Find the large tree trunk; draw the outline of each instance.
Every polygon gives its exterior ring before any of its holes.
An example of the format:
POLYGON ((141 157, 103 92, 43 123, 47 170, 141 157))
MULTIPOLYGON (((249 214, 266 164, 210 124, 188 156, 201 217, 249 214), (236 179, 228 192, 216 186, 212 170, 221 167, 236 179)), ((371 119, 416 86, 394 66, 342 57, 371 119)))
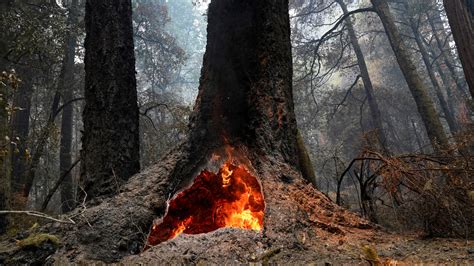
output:
POLYGON ((85 106, 83 114, 84 132, 82 139, 81 164, 81 174, 83 189, 89 199, 102 195, 108 195, 117 193, 120 186, 128 180, 131 176, 139 171, 139 116, 136 87, 131 0, 107 0, 103 1, 87 0, 86 4, 85 25, 86 23, 85 56, 85 106))
MULTIPOLYGON (((62 176, 65 172, 69 171, 64 178, 61 187, 61 193, 62 211, 67 212, 73 209, 74 205, 74 197, 72 176, 69 170, 72 164, 72 146, 73 120, 74 104, 67 104, 64 108, 62 112, 60 151, 60 157, 59 176, 62 176)), ((75 27, 77 24, 77 11, 78 5, 77 0, 73 0, 69 9, 68 22, 68 26, 69 30, 66 37, 65 52, 63 63, 63 71, 59 85, 63 92, 63 102, 66 103, 73 99, 74 85, 74 68, 75 50, 77 41, 77 37, 75 32, 75 27)))
MULTIPOLYGON (((232 263, 249 261, 250 250, 271 249, 278 247, 287 247, 282 253, 289 257, 294 257, 292 250, 300 248, 313 249, 318 238, 334 234, 348 235, 352 238, 362 237, 364 230, 372 226, 366 221, 341 209, 302 178, 297 150, 297 127, 293 108, 292 85, 292 64, 288 7, 288 0, 213 0, 209 6, 208 21, 208 40, 197 101, 190 119, 190 131, 187 139, 163 157, 160 163, 131 178, 121 189, 119 195, 104 199, 98 206, 75 210, 83 214, 75 216, 76 224, 48 228, 63 236, 64 246, 53 258, 58 262, 66 260, 98 259, 108 261, 117 261, 128 255, 140 252, 144 246, 155 219, 157 223, 167 212, 168 203, 192 185, 196 177, 205 172, 211 175, 226 161, 244 166, 248 174, 257 179, 265 204, 262 228, 260 232, 226 228, 205 234, 180 236, 141 254, 141 258, 145 261, 153 256, 155 262, 189 263, 186 253, 191 252, 210 263, 232 263)), ((202 186, 199 195, 208 194, 209 187, 202 186)), ((214 220, 214 215, 208 217, 209 223, 214 220)), ((186 212, 195 210, 192 205, 186 212)), ((196 207, 204 202, 196 201, 196 207)))
MULTIPOLYGON (((373 86, 369 73, 365 59, 357 37, 351 20, 347 18, 346 24, 351 44, 354 50, 355 55, 356 55, 361 77, 363 81, 366 95, 369 106, 372 119, 372 126, 376 131, 381 147, 388 153, 387 144, 388 146, 387 139, 383 126, 380 109, 377 101, 375 97, 373 86)), ((347 7, 343 0, 337 0, 336 2, 339 4, 345 15, 348 13, 347 7)))
POLYGON ((393 16, 390 11, 389 5, 387 0, 371 0, 372 3, 382 22, 397 60, 403 74, 414 99, 431 143, 434 150, 444 150, 448 149, 448 140, 436 111, 433 103, 428 94, 426 86, 423 82, 414 62, 410 57, 407 48, 395 23, 393 16))
POLYGON ((471 95, 474 99, 474 21, 474 3, 470 0, 443 0, 446 12, 452 32, 458 51, 460 59, 462 63, 465 75, 471 95))

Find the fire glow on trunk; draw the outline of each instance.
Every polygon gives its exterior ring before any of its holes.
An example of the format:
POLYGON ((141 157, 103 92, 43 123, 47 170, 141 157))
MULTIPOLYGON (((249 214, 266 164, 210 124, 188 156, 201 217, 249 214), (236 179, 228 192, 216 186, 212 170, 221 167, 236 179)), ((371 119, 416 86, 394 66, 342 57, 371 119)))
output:
POLYGON ((170 201, 166 215, 159 224, 154 224, 148 238, 148 246, 153 246, 170 239, 172 239, 182 233, 189 234, 194 234, 207 233, 223 227, 228 227, 255 230, 262 230, 265 205, 260 186, 256 178, 250 174, 244 164, 234 165, 231 161, 227 161, 220 168, 217 174, 204 170, 196 177, 194 182, 191 187, 179 193, 170 201))

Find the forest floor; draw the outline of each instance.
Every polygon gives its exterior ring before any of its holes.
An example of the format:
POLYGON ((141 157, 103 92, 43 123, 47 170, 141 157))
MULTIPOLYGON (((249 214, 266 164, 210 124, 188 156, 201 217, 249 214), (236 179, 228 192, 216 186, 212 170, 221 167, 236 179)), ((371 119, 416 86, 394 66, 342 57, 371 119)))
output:
MULTIPOLYGON (((264 170, 275 169, 286 174, 288 180, 292 180, 290 185, 275 178, 264 178, 264 187, 270 192, 265 199, 266 205, 263 232, 230 228, 222 228, 209 233, 192 235, 182 234, 136 255, 129 255, 125 233, 119 231, 123 223, 128 223, 126 217, 140 212, 135 208, 130 208, 124 202, 130 202, 130 196, 124 193, 97 206, 89 209, 83 226, 63 227, 58 236, 44 235, 53 234, 55 228, 60 228, 60 223, 30 228, 27 233, 20 231, 13 237, 0 237, 0 264, 40 264, 46 262, 62 266, 70 263, 93 264, 103 264, 88 260, 92 256, 100 258, 101 253, 111 254, 107 261, 119 261, 121 265, 150 265, 163 264, 204 265, 263 264, 271 263, 282 264, 299 264, 310 265, 341 264, 382 265, 430 265, 437 264, 474 265, 474 240, 439 238, 425 238, 420 234, 392 233, 335 204, 326 196, 294 174, 283 166, 269 164, 263 168, 262 176, 272 176, 264 170), (36 240, 28 244, 23 238, 30 238, 36 234, 36 240), (123 253, 119 254, 122 241, 126 244, 123 253)), ((151 169, 150 173, 135 177, 129 184, 129 189, 143 188, 142 178, 153 184, 159 183, 149 177, 158 177, 151 169)), ((146 239, 147 232, 142 232, 142 236, 146 239)))
MULTIPOLYGON (((227 228, 223 228, 210 233, 195 235, 187 235, 183 234, 137 255, 128 256, 121 261, 121 265, 152 264, 159 262, 200 265, 217 264, 224 262, 228 264, 244 264, 263 263, 320 265, 345 264, 370 265, 369 261, 379 261, 383 265, 431 265, 435 264, 454 265, 474 265, 474 240, 469 240, 446 238, 425 238, 415 234, 397 234, 387 233, 377 229, 371 229, 360 231, 356 238, 351 235, 330 234, 326 232, 312 237, 316 239, 307 239, 303 236, 299 238, 300 242, 283 246, 278 243, 272 246, 260 233, 250 231, 227 228)), ((40 253, 48 252, 53 253, 55 248, 50 239, 46 238, 48 243, 42 243, 41 247, 31 246, 23 246, 13 237, 8 237, 0 235, 0 262, 7 262, 10 256, 18 257, 25 256, 33 256, 40 253), (26 247, 29 251, 23 252, 26 247)), ((62 265, 70 262, 55 259, 56 264, 62 265)), ((85 261, 85 263, 97 263, 94 261, 85 261)))
POLYGON ((159 262, 200 265, 217 264, 224 262, 228 264, 245 264, 262 263, 320 265, 342 264, 359 265, 369 265, 371 261, 381 263, 376 265, 461 265, 474 265, 474 241, 470 240, 434 238, 423 238, 415 234, 408 235, 404 234, 374 233, 369 230, 363 240, 359 239, 351 239, 335 235, 318 239, 312 242, 310 246, 306 245, 278 246, 269 247, 259 240, 256 233, 253 239, 257 244, 257 249, 254 243, 245 243, 253 238, 242 238, 233 236, 242 234, 234 229, 220 229, 211 233, 199 235, 183 235, 144 252, 137 256, 130 256, 121 261, 127 265, 139 263, 147 265, 159 262), (221 237, 228 238, 226 244, 212 245, 213 242, 221 237))

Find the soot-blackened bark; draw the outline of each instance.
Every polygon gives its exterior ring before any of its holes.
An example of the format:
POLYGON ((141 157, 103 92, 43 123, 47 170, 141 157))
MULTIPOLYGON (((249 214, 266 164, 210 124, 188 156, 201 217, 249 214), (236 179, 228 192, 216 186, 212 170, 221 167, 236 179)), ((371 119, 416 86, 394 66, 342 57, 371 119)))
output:
POLYGON ((198 98, 191 120, 191 142, 218 147, 226 143, 230 144, 239 143, 251 148, 258 148, 262 153, 279 155, 287 162, 297 165, 296 150, 296 121, 293 108, 291 50, 289 39, 289 26, 287 1, 231 1, 213 1, 209 6, 208 42, 203 67, 198 98))
POLYGON ((418 111, 421 117, 432 146, 436 150, 448 150, 448 140, 434 106, 433 102, 429 96, 426 86, 423 82, 415 64, 409 55, 408 50, 395 23, 393 16, 390 11, 389 5, 387 0, 371 0, 374 7, 381 20, 401 70, 404 76, 413 97, 417 105, 418 111))
POLYGON ((83 114, 84 126, 84 133, 82 139, 81 164, 81 175, 83 188, 89 199, 101 195, 110 195, 118 192, 118 188, 134 174, 139 171, 139 115, 137 99, 132 21, 132 9, 130 0, 87 0, 86 4, 85 25, 86 23, 85 56, 85 106, 83 114))
POLYGON ((474 21, 474 4, 472 0, 443 0, 446 12, 459 55, 464 71, 471 95, 474 99, 474 21))

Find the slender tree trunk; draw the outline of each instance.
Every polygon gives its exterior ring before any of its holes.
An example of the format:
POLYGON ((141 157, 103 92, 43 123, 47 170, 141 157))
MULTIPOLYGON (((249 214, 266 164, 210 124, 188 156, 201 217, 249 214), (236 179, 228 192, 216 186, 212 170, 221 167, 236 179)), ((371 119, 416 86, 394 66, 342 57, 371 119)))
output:
MULTIPOLYGON (((61 185, 61 205, 63 213, 67 212, 73 209, 74 205, 74 197, 72 175, 69 170, 70 170, 72 163, 72 142, 74 106, 73 104, 68 104, 62 111, 61 131, 60 150, 60 157, 59 176, 61 177, 64 173, 68 172, 65 177, 61 185)), ((65 103, 73 99, 74 85, 74 67, 75 51, 77 40, 77 35, 74 30, 77 25, 77 14, 78 4, 77 0, 73 0, 69 9, 68 22, 67 22, 69 30, 66 37, 65 49, 65 53, 63 61, 63 71, 59 82, 59 86, 63 91, 63 102, 65 103)))
MULTIPOLYGON (((439 102, 445 118, 448 124, 450 131, 454 134, 458 132, 459 128, 456 120, 450 109, 442 92, 441 86, 436 78, 435 73, 433 67, 431 63, 430 57, 423 43, 422 38, 416 24, 416 21, 412 18, 409 19, 409 24, 412 31, 418 48, 420 52, 429 77, 439 102)), ((405 6, 408 13, 408 6, 405 6)))
POLYGON ((25 183, 25 176, 28 164, 26 151, 28 147, 27 145, 29 133, 29 127, 31 107, 31 98, 33 90, 33 81, 31 75, 31 71, 23 71, 20 74, 23 81, 16 93, 13 103, 14 108, 20 108, 13 113, 12 122, 11 120, 12 134, 13 138, 20 138, 14 141, 17 143, 17 150, 12 153, 12 188, 14 192, 21 192, 25 183))
POLYGON ((51 131, 55 124, 55 118, 59 109, 60 97, 59 91, 56 91, 55 95, 54 95, 49 118, 48 119, 45 126, 40 131, 35 150, 33 151, 32 155, 25 177, 22 193, 22 197, 28 197, 34 182, 35 175, 45 148, 51 131))
POLYGON ((446 33, 447 29, 444 26, 444 24, 438 11, 432 11, 436 13, 426 12, 427 18, 434 37, 435 39, 435 43, 438 49, 441 54, 441 58, 450 74, 452 79, 454 82, 458 91, 467 96, 467 93, 463 85, 462 78, 458 74, 454 66, 454 60, 451 51, 447 50, 449 47, 449 42, 445 41, 449 37, 446 33), (436 23, 442 26, 440 32, 437 26, 436 28, 436 23))
MULTIPOLYGON (((377 101, 375 97, 373 86, 369 73, 363 52, 362 51, 351 20, 347 18, 346 24, 351 43, 356 56, 361 76, 363 81, 372 120, 372 126, 376 131, 377 136, 381 146, 385 152, 388 152, 387 145, 388 145, 387 140, 386 134, 384 130, 381 115, 380 109, 377 101)), ((343 0, 336 0, 345 15, 348 13, 347 7, 343 0)))
POLYGON ((448 140, 434 106, 433 102, 428 95, 426 87, 422 80, 414 62, 410 57, 408 51, 394 20, 393 16, 390 12, 389 6, 387 0, 371 0, 372 3, 382 22, 399 65, 418 108, 418 110, 423 122, 429 138, 434 150, 437 151, 448 149, 448 140))
POLYGON ((89 199, 101 195, 108 195, 117 193, 120 186, 131 176, 139 171, 139 116, 137 98, 135 71, 135 63, 133 37, 131 0, 87 0, 85 20, 86 28, 85 51, 85 106, 83 114, 84 132, 82 139, 81 164, 81 176, 83 188, 89 199))
POLYGON ((472 0, 443 0, 444 4, 453 35, 464 71, 471 95, 474 99, 474 25, 474 4, 472 0))
MULTIPOLYGON (((434 69, 441 79, 442 82, 448 96, 448 102, 450 110, 454 117, 457 117, 457 111, 458 111, 457 107, 456 107, 458 103, 457 102, 460 96, 460 92, 455 90, 453 87, 455 86, 451 80, 446 74, 439 63, 440 62, 433 62, 433 65, 434 69)), ((432 49, 430 53, 434 54, 432 49)))
POLYGON ((302 174, 302 175, 306 180, 310 182, 316 187, 317 187, 317 181, 312 162, 302 136, 299 130, 298 129, 297 136, 297 143, 299 162, 302 174))

